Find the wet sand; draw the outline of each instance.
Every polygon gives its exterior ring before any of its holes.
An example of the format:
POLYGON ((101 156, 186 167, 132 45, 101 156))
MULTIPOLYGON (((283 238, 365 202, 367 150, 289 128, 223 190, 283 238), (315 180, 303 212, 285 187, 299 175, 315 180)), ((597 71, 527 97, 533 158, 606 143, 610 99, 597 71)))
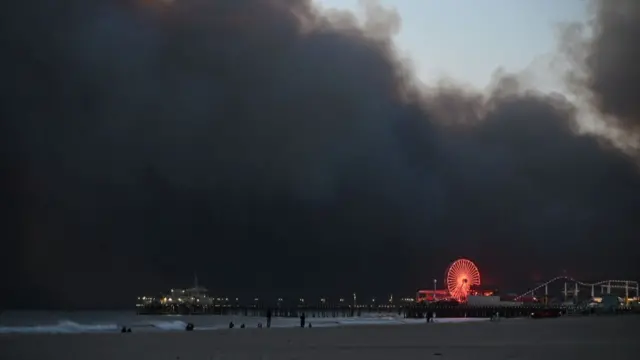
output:
POLYGON ((456 359, 512 359, 574 359, 623 360, 640 358, 640 316, 602 317, 504 320, 496 323, 483 322, 479 323, 357 326, 326 328, 238 329, 211 331, 114 334, 42 334, 22 335, 14 334, 0 335, 0 358, 10 360, 60 359, 65 360, 132 360, 151 359, 155 360, 288 359, 441 359, 445 360, 456 359))

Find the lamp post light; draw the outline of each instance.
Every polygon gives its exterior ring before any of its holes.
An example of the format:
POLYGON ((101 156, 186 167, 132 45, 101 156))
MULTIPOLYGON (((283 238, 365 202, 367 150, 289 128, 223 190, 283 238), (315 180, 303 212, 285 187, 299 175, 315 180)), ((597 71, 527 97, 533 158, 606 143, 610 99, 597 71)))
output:
POLYGON ((434 288, 434 294, 433 298, 435 302, 436 299, 437 293, 437 279, 435 279, 433 280, 434 288))

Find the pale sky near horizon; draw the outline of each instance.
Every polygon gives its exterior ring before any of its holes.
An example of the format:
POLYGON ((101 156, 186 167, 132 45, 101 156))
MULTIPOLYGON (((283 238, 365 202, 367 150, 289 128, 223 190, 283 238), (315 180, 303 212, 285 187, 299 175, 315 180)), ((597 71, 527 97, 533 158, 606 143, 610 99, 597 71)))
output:
MULTIPOLYGON (((482 89, 488 85, 495 70, 501 67, 508 71, 518 72, 527 68, 537 59, 553 54, 557 47, 557 30, 560 23, 583 21, 587 18, 587 2, 582 0, 379 0, 385 8, 396 8, 402 19, 402 28, 395 41, 402 54, 409 56, 419 77, 427 83, 432 83, 444 75, 482 89)), ((359 0, 313 0, 324 8, 348 9, 359 13, 359 0)), ((554 75, 549 75, 539 65, 535 71, 540 74, 539 86, 549 88, 555 88, 554 75)))

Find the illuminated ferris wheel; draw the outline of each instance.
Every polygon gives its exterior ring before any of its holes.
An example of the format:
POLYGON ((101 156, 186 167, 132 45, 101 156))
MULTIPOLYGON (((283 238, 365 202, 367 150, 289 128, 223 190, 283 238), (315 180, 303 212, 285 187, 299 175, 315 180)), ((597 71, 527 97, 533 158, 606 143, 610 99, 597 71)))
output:
POLYGON ((472 261, 463 258, 455 261, 449 266, 446 272, 445 282, 450 295, 454 299, 461 302, 464 302, 468 296, 472 286, 480 285, 480 274, 478 268, 472 261))

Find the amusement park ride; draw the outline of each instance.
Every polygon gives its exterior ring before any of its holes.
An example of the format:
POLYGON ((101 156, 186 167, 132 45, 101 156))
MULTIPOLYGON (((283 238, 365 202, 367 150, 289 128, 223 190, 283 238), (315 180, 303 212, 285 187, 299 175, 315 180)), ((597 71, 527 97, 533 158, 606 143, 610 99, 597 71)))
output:
POLYGON ((533 295, 538 290, 544 289, 544 298, 548 300, 549 292, 549 285, 558 281, 564 280, 564 289, 562 292, 566 302, 570 296, 576 299, 581 291, 580 286, 586 287, 590 288, 590 298, 596 298, 596 288, 600 288, 600 294, 611 295, 611 289, 624 289, 624 298, 627 303, 630 299, 630 293, 632 290, 636 293, 634 298, 636 301, 640 300, 640 289, 637 281, 625 280, 607 280, 591 283, 579 281, 567 276, 560 276, 550 280, 523 294, 515 298, 516 301, 524 297, 533 295), (574 283, 573 289, 569 289, 568 283, 574 283))
MULTIPOLYGON (((477 266, 469 259, 461 258, 450 264, 445 273, 445 290, 437 290, 437 280, 434 280, 434 290, 418 290, 416 302, 452 301, 463 303, 471 296, 489 296, 494 294, 490 291, 478 291, 477 289, 481 284, 480 273, 477 266)), ((568 276, 558 276, 520 295, 512 297, 511 301, 522 302, 537 301, 536 292, 544 289, 544 302, 548 301, 549 295, 549 284, 564 280, 564 288, 563 293, 565 302, 570 296, 577 299, 581 286, 590 288, 591 299, 596 298, 596 289, 600 288, 600 293, 610 295, 612 289, 623 289, 625 302, 635 299, 635 301, 640 301, 640 291, 638 282, 630 280, 606 280, 590 283, 576 280, 568 276), (635 298, 631 298, 631 291, 635 292, 635 298), (569 283, 573 283, 573 289, 569 289, 569 283)))
POLYGON ((430 302, 435 301, 449 301, 453 300, 459 302, 465 302, 468 296, 476 294, 475 287, 480 286, 481 282, 480 273, 476 265, 470 260, 462 258, 457 260, 450 264, 445 273, 445 282, 446 290, 437 290, 437 281, 434 280, 434 290, 418 290, 417 302, 422 302, 426 301, 430 302))

